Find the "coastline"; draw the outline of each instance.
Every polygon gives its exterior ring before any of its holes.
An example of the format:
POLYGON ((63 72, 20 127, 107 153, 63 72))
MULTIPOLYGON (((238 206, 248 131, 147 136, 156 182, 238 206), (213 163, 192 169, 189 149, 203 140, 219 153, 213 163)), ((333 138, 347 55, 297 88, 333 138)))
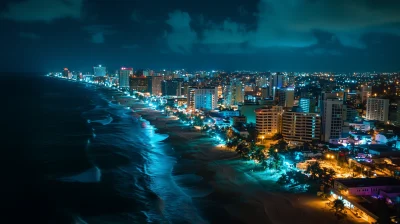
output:
MULTIPOLYGON (((288 223, 312 223, 316 222, 337 223, 337 219, 329 208, 325 207, 324 202, 315 196, 308 193, 296 194, 282 191, 272 178, 264 177, 273 175, 269 171, 259 172, 252 172, 255 163, 240 160, 234 151, 223 147, 218 147, 212 138, 190 128, 173 117, 168 117, 160 112, 152 109, 146 105, 137 101, 132 104, 120 104, 124 106, 129 106, 146 121, 156 128, 156 133, 165 134, 169 136, 164 142, 172 147, 176 161, 171 174, 178 186, 191 197, 193 203, 202 217, 212 223, 269 223, 273 224, 288 223), (181 181, 188 178, 179 178, 189 176, 192 181, 181 181)), ((120 93, 115 90, 104 88, 106 96, 110 97, 120 93)), ((341 223, 355 223, 345 219, 341 223)))

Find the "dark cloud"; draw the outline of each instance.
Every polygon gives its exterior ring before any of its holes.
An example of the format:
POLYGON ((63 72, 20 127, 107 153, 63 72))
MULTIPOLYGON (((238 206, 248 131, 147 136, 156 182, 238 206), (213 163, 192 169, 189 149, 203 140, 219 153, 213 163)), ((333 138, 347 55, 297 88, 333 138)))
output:
POLYGON ((41 38, 40 37, 38 34, 27 32, 20 32, 19 35, 21 38, 36 40, 41 38))
POLYGON ((91 33, 91 42, 97 44, 103 44, 105 41, 105 35, 111 35, 116 33, 116 32, 111 25, 91 25, 89 26, 85 26, 83 29, 89 33, 90 35, 91 33))
POLYGON ((171 27, 171 31, 165 33, 165 38, 167 43, 169 47, 173 52, 185 54, 187 53, 191 53, 193 45, 197 41, 197 36, 196 32, 192 29, 190 25, 191 21, 191 17, 188 13, 177 10, 169 14, 168 18, 165 22, 171 27))
MULTIPOLYGON (((30 63, 36 67, 41 60, 46 65, 53 63, 62 68, 64 61, 80 64, 92 63, 84 58, 91 58, 94 64, 113 62, 118 68, 122 64, 136 63, 140 66, 184 66, 200 68, 204 67, 217 68, 257 68, 276 69, 288 67, 296 68, 327 68, 332 69, 336 66, 347 69, 360 67, 383 68, 399 68, 400 60, 397 56, 400 46, 400 1, 396 0, 377 1, 371 0, 359 0, 355 1, 341 0, 197 0, 190 1, 180 0, 124 1, 109 1, 85 0, 2 0, 0 4, 0 29, 3 35, 0 47, 6 51, 24 52, 25 57, 34 57, 38 63, 30 63)), ((12 58, 5 58, 1 61, 17 62, 20 54, 16 53, 12 58)))
POLYGON ((65 18, 67 17, 76 19, 80 18, 81 14, 82 6, 82 0, 25 0, 11 3, 7 6, 6 10, 1 13, 0 17, 16 21, 25 22, 50 22, 56 19, 65 18))
MULTIPOLYGON (((285 0, 279 1, 261 0, 258 5, 256 29, 252 30, 247 29, 248 24, 237 22, 235 20, 228 18, 221 22, 207 21, 205 16, 201 16, 199 22, 207 25, 203 30, 199 31, 201 35, 195 35, 191 26, 186 26, 185 33, 180 30, 180 34, 172 32, 171 35, 180 35, 180 39, 187 34, 190 40, 180 43, 180 48, 190 49, 192 44, 217 45, 228 45, 248 43, 250 48, 293 47, 298 48, 311 46, 318 43, 318 39, 315 35, 315 31, 321 31, 333 34, 332 40, 338 40, 342 45, 357 48, 365 48, 366 46, 361 37, 366 34, 372 32, 379 32, 396 34, 400 34, 399 26, 393 26, 393 24, 400 23, 400 3, 397 1, 390 1, 394 4, 382 4, 377 8, 373 7, 372 2, 367 0, 353 1, 339 0, 335 1, 309 0, 285 0), (194 39, 195 36, 201 37, 198 39, 194 39)), ((190 14, 186 12, 179 12, 187 18, 178 19, 180 23, 185 23, 190 25, 190 14)), ((240 5, 239 10, 240 14, 248 14, 240 5)), ((249 51, 240 47, 235 49, 242 49, 246 52, 249 51)), ((240 50, 234 52, 239 53, 240 50)))

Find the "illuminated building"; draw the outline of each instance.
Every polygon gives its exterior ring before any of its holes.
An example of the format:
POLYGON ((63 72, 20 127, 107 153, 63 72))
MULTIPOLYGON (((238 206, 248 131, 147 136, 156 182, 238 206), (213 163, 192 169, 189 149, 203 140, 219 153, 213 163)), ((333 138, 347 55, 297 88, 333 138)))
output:
POLYGON ((133 70, 132 68, 128 68, 122 67, 119 73, 119 88, 128 89, 129 89, 130 85, 129 84, 129 79, 132 74, 133 76, 133 70))
POLYGON ((281 89, 277 89, 278 105, 278 106, 289 107, 293 107, 294 103, 294 88, 285 88, 281 89))
POLYGON ((367 99, 371 96, 372 90, 371 86, 364 86, 362 87, 361 96, 362 102, 360 103, 366 103, 367 99))
POLYGON ((98 67, 93 67, 93 75, 95 76, 99 76, 103 77, 106 76, 106 67, 102 67, 100 64, 98 67))
POLYGON ((148 81, 148 92, 153 95, 160 96, 162 94, 161 87, 161 83, 163 80, 164 79, 163 76, 149 76, 147 77, 148 81))
POLYGON ((207 88, 195 89, 194 92, 194 108, 197 109, 213 110, 213 109, 217 108, 218 98, 218 89, 217 87, 213 87, 211 88, 207 88))
POLYGON ((62 77, 67 78, 68 78, 69 71, 68 68, 64 68, 62 73, 62 77))
MULTIPOLYGON (((379 209, 376 209, 379 205, 378 197, 389 204, 394 204, 398 199, 400 185, 400 181, 397 179, 389 177, 378 177, 376 178, 359 178, 339 179, 335 179, 333 188, 331 192, 332 200, 338 199, 342 200, 346 208, 350 209, 352 213, 359 215, 363 219, 370 223, 375 223, 378 219, 379 209), (367 204, 365 198, 371 197, 367 204)), ((369 172, 368 169, 363 172, 369 172)), ((350 164, 352 163, 350 159, 350 164)))
POLYGON ((230 85, 228 85, 226 86, 224 96, 225 100, 225 104, 226 106, 239 105, 243 104, 244 100, 244 88, 243 83, 239 80, 233 79, 235 80, 231 80, 230 85))
POLYGON ((366 119, 371 120, 376 120, 385 122, 388 121, 389 109, 389 99, 369 98, 367 100, 366 115, 366 119))
POLYGON ((309 98, 300 98, 299 102, 299 106, 301 110, 301 112, 310 113, 310 112, 314 112, 311 108, 311 99, 309 98))
POLYGON ((267 139, 272 137, 274 134, 279 133, 281 132, 281 128, 282 116, 283 108, 280 106, 271 106, 273 107, 260 108, 255 110, 256 116, 256 128, 259 134, 260 135, 267 139))
POLYGON ((261 90, 261 98, 264 99, 269 98, 269 88, 267 87, 262 87, 261 90))
POLYGON ((328 142, 335 141, 339 140, 341 137, 343 125, 343 118, 345 110, 345 106, 343 105, 343 101, 336 99, 327 99, 323 101, 323 103, 321 112, 322 122, 322 130, 321 128, 322 136, 322 141, 328 142))
POLYGON ((194 104, 195 100, 195 90, 197 89, 188 87, 187 103, 187 107, 191 109, 194 109, 195 103, 194 104))
POLYGON ((183 79, 181 78, 177 78, 175 79, 162 81, 161 85, 162 95, 165 96, 180 96, 182 95, 183 79))
POLYGON ((310 143, 314 140, 320 140, 320 128, 321 122, 319 114, 313 113, 309 113, 295 112, 285 111, 282 116, 282 134, 284 138, 288 143, 293 145, 302 144, 306 142, 310 143))
POLYGON ((146 78, 148 77, 141 76, 139 77, 130 77, 129 80, 129 86, 130 90, 133 90, 144 93, 149 91, 149 79, 146 78))
POLYGON ((274 90, 275 89, 282 88, 283 86, 283 74, 279 73, 277 73, 270 76, 270 95, 273 96, 275 95, 274 90))

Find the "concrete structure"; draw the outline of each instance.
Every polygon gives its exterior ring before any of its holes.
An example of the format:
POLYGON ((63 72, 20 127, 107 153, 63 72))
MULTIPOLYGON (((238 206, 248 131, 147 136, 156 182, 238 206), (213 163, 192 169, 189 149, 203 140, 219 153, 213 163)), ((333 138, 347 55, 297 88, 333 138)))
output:
POLYGON ((379 212, 373 204, 377 205, 377 199, 370 198, 366 201, 366 197, 372 196, 379 197, 391 202, 397 201, 400 194, 400 180, 394 178, 384 177, 379 177, 377 178, 362 178, 340 179, 335 179, 333 189, 331 193, 334 199, 339 199, 343 201, 346 207, 354 213, 358 215, 365 220, 371 223, 375 223, 378 219, 377 212, 379 212))
POLYGON ((171 79, 173 80, 166 80, 162 81, 161 86, 161 91, 163 96, 182 96, 183 79, 181 80, 175 79, 171 79))
POLYGON ((187 103, 187 107, 190 109, 195 109, 195 90, 197 89, 188 87, 187 103))
POLYGON ((69 71, 68 68, 64 68, 62 72, 62 77, 67 78, 68 78, 69 71))
POLYGON ((323 101, 322 112, 321 110, 322 123, 321 127, 322 125, 321 133, 322 131, 322 136, 321 140, 327 142, 337 141, 337 140, 341 138, 342 131, 343 125, 343 113, 346 112, 343 103, 343 101, 335 99, 328 99, 323 101))
POLYGON ((302 113, 303 112, 308 113, 313 112, 315 111, 311 111, 310 104, 311 106, 311 99, 309 98, 300 98, 298 106, 300 107, 302 113))
POLYGON ((161 94, 161 82, 163 81, 163 77, 161 76, 149 76, 147 77, 148 81, 148 92, 153 95, 160 96, 161 94))
POLYGON ((106 67, 102 67, 100 64, 97 68, 96 66, 94 67, 93 68, 93 72, 94 76, 98 76, 102 77, 106 76, 106 67))
POLYGON ((223 94, 225 99, 225 104, 226 106, 237 105, 242 105, 244 101, 244 88, 243 83, 239 80, 233 79, 235 80, 231 80, 230 85, 227 85, 225 88, 225 93, 223 94))
POLYGON ((231 126, 235 126, 241 123, 244 124, 248 121, 247 120, 245 116, 232 116, 234 117, 230 117, 230 124, 231 126))
POLYGON ((270 96, 275 96, 275 94, 274 90, 283 87, 283 74, 279 73, 274 74, 270 76, 270 96))
POLYGON ((295 145, 302 144, 306 142, 310 143, 314 140, 320 140, 320 130, 321 122, 319 114, 314 113, 310 113, 288 112, 285 111, 282 116, 282 134, 285 140, 290 144, 295 145))
POLYGON ((148 81, 150 80, 146 78, 148 77, 141 76, 139 77, 130 77, 129 80, 129 87, 131 91, 133 90, 144 93, 149 91, 149 84, 148 81))
POLYGON ((194 108, 197 109, 212 110, 216 108, 217 107, 218 99, 218 88, 216 87, 212 87, 207 88, 195 89, 194 94, 194 108))
POLYGON ((369 98, 367 100, 366 119, 371 120, 376 120, 386 122, 388 121, 389 109, 389 99, 369 98))
POLYGON ((281 89, 278 89, 277 92, 278 106, 287 107, 292 108, 294 104, 294 88, 285 88, 281 89))
POLYGON ((122 67, 119 73, 119 88, 128 89, 129 89, 130 86, 129 81, 130 76, 134 75, 133 74, 133 70, 132 68, 128 68, 122 67))
POLYGON ((372 91, 372 87, 370 86, 363 86, 361 92, 361 98, 362 102, 360 103, 366 103, 368 99, 371 95, 372 91))
POLYGON ((265 99, 269 97, 269 88, 267 87, 262 87, 261 90, 261 99, 265 99))
POLYGON ((259 135, 264 136, 265 140, 270 138, 274 135, 281 132, 281 127, 283 108, 280 106, 275 106, 271 107, 268 107, 264 108, 256 109, 256 131, 257 129, 259 135))

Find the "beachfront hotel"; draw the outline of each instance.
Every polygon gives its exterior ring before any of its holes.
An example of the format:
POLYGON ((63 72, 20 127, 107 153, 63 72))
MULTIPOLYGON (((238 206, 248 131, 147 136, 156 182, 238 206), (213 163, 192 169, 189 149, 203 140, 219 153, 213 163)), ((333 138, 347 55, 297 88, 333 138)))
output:
POLYGON ((283 109, 282 106, 274 106, 270 107, 260 108, 255 110, 256 114, 256 128, 260 136, 262 136, 266 139, 270 138, 274 135, 281 132, 281 126, 283 109))
POLYGON ((194 89, 194 108, 197 109, 212 110, 216 108, 217 108, 218 102, 218 87, 210 87, 206 88, 194 89))
POLYGON ((305 113, 297 112, 285 111, 282 116, 282 134, 284 138, 289 144, 294 145, 302 144, 306 142, 310 143, 314 140, 319 140, 320 136, 320 127, 321 123, 319 114, 313 113, 305 113))

